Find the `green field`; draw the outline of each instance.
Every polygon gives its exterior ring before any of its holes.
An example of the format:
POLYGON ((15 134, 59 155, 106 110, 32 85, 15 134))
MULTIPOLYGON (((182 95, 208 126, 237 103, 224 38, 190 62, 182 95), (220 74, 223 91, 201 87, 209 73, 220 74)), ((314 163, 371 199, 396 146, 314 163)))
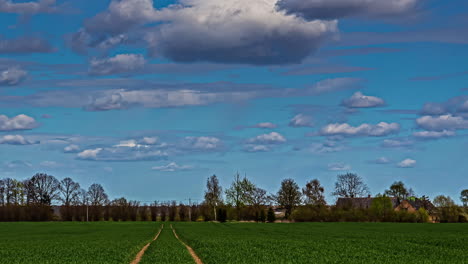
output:
MULTIPOLYGON (((180 238, 191 246, 204 263, 359 263, 468 263, 468 224, 404 224, 382 223, 304 223, 282 224, 230 223, 225 224, 213 223, 179 223, 172 223, 180 238)), ((130 263, 142 247, 153 240, 162 223, 134 222, 115 223, 109 222, 85 223, 58 223, 0 223, 0 263, 130 263)), ((194 263, 184 246, 174 236, 168 222, 157 239, 150 245, 140 263, 194 263)))

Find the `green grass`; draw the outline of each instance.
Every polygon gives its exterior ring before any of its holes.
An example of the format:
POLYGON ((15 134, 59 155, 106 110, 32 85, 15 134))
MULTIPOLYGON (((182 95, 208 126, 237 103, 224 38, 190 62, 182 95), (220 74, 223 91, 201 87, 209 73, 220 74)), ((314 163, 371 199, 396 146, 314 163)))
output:
POLYGON ((50 222, 48 223, 0 223, 0 263, 14 264, 19 263, 32 263, 36 264, 49 263, 123 263, 128 264, 145 244, 152 240, 161 224, 145 222, 128 222, 118 223, 108 222, 82 223, 50 222))
MULTIPOLYGON (((181 239, 192 247, 205 264, 224 263, 265 263, 269 264, 286 263, 468 263, 468 224, 406 224, 384 223, 304 223, 282 224, 230 223, 223 224, 211 223, 172 223, 181 239)), ((52 222, 50 223, 0 223, 0 264, 35 263, 130 263, 143 246, 152 240, 162 223, 140 222, 120 222, 74 223, 52 222)), ((142 264, 155 263, 194 263, 186 248, 174 237, 168 222, 156 241, 151 244, 142 259, 142 264)))
POLYGON ((205 223, 175 223, 175 227, 180 237, 192 247, 205 264, 216 263, 385 263, 468 263, 468 224, 406 224, 384 223, 306 223, 282 224, 229 223, 225 224, 205 223))
POLYGON ((156 241, 152 243, 145 253, 140 263, 143 264, 148 264, 152 263, 157 264, 193 264, 194 262, 191 256, 185 247, 175 237, 168 223, 165 225, 160 235, 156 241))

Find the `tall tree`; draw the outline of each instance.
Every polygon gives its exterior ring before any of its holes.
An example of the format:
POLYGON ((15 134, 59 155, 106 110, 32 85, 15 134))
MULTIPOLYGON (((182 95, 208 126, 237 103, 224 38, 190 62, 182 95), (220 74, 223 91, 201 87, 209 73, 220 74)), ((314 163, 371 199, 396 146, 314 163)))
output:
POLYGON ((67 177, 60 182, 59 188, 61 196, 60 199, 65 206, 69 206, 71 205, 73 201, 79 200, 79 195, 80 187, 79 183, 75 182, 70 178, 67 177))
POLYGON ((219 183, 219 181, 216 175, 213 175, 207 179, 206 189, 204 199, 205 197, 205 204, 209 206, 213 209, 214 215, 215 221, 216 219, 216 208, 217 206, 222 204, 223 203, 222 194, 222 188, 219 183))
POLYGON ((29 180, 28 187, 28 199, 31 199, 31 202, 46 205, 51 205, 52 202, 59 199, 59 187, 60 183, 54 176, 41 173, 37 173, 29 180))
POLYGON ((388 190, 385 190, 385 194, 390 197, 396 197, 400 199, 401 200, 407 199, 410 194, 409 192, 402 181, 398 181, 393 183, 388 190))
POLYGON ((249 180, 245 177, 241 180, 239 173, 237 173, 229 189, 226 190, 226 197, 227 203, 232 205, 236 207, 237 215, 239 221, 241 217, 240 213, 243 206, 252 204, 252 194, 255 189, 255 185, 249 180))
POLYGON ((286 179, 282 181, 280 189, 277 194, 276 199, 277 199, 277 203, 282 207, 286 209, 286 217, 288 218, 291 214, 293 209, 301 203, 301 194, 300 189, 297 183, 292 179, 286 179))
POLYGON ((3 206, 5 203, 5 181, 2 179, 0 179, 0 206, 3 206))
POLYGON ((108 197, 104 190, 104 188, 99 184, 93 184, 89 187, 88 191, 87 196, 88 194, 90 204, 94 206, 101 206, 107 203, 108 201, 108 197))
POLYGON ((267 204, 269 200, 269 196, 267 195, 267 191, 261 188, 257 187, 255 188, 254 188, 251 194, 251 199, 252 205, 258 208, 267 204))
POLYGON ((464 207, 467 207, 468 205, 468 189, 464 189, 466 190, 462 190, 461 193, 461 194, 460 198, 464 207))
POLYGON ((315 205, 313 206, 322 205, 326 205, 326 203, 324 195, 324 189, 321 185, 318 179, 315 179, 308 182, 307 182, 306 186, 302 190, 302 192, 305 197, 305 203, 309 205, 315 205))
POLYGON ((348 173, 337 176, 337 180, 335 184, 335 190, 332 194, 336 196, 345 197, 362 197, 367 195, 370 193, 368 188, 361 177, 356 174, 352 173, 348 173))

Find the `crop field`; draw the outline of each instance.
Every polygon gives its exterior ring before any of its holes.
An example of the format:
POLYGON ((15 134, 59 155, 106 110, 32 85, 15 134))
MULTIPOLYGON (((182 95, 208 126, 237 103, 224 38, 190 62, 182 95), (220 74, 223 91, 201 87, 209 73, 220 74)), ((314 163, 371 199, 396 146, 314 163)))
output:
POLYGON ((0 223, 0 263, 16 264, 23 263, 124 263, 128 264, 145 244, 151 241, 159 228, 160 224, 144 222, 131 222, 115 223, 111 222, 77 223, 56 222, 42 223, 22 223, 0 223))
POLYGON ((223 224, 207 223, 203 224, 193 223, 176 223, 174 226, 182 239, 188 243, 205 263, 468 263, 468 224, 406 224, 384 223, 305 223, 283 224, 259 224, 251 223, 223 224))
MULTIPOLYGON (((403 224, 381 223, 304 223, 282 224, 230 223, 178 223, 171 223, 181 240, 190 246, 205 264, 224 263, 408 263, 468 263, 468 224, 403 224)), ((76 223, 0 223, 0 263, 131 263, 143 247, 151 242, 139 263, 145 264, 150 263, 195 263, 183 244, 176 239, 169 223, 164 223, 164 227, 156 240, 152 240, 160 229, 162 223, 140 222, 116 222, 76 223)))

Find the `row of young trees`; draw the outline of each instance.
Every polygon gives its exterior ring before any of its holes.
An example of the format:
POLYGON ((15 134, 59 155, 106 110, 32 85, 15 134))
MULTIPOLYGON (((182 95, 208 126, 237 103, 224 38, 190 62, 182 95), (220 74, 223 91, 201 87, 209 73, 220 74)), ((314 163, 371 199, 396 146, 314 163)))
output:
MULTIPOLYGON (((422 211, 419 216, 411 215, 396 215, 388 210, 389 197, 396 197, 401 200, 416 196, 412 190, 406 188, 402 182, 396 182, 378 199, 374 199, 375 203, 368 210, 330 207, 326 204, 324 188, 317 179, 310 180, 302 189, 292 178, 283 180, 277 193, 271 194, 256 185, 246 177, 241 177, 237 172, 231 185, 224 191, 215 175, 208 178, 203 203, 186 205, 175 201, 146 204, 121 198, 110 200, 101 184, 93 184, 86 190, 69 177, 60 181, 53 176, 39 173, 23 181, 8 178, 0 180, 0 221, 48 221, 52 220, 77 221, 97 221, 101 220, 126 221, 166 221, 208 221, 215 220, 223 222, 228 220, 275 221, 274 209, 284 209, 285 214, 284 218, 299 221, 422 221, 425 217, 422 211)), ((369 189, 360 176, 348 173, 338 176, 332 195, 339 197, 366 197, 369 193, 369 189)), ((433 202, 437 206, 439 219, 444 222, 458 222, 461 214, 465 214, 468 201, 468 189, 461 192, 461 199, 465 208, 458 207, 450 197, 442 196, 435 197, 433 202)))
MULTIPOLYGON (((208 178, 204 204, 212 208, 213 213, 210 218, 221 220, 216 217, 217 208, 227 209, 228 220, 259 220, 259 215, 265 212, 266 208, 273 207, 285 210, 285 219, 300 221, 385 221, 408 222, 427 222, 430 214, 436 220, 442 222, 463 222, 468 220, 468 190, 462 190, 460 198, 464 207, 458 206, 450 197, 441 195, 434 198, 433 202, 436 208, 432 210, 432 204, 427 196, 417 197, 412 189, 406 187, 402 181, 393 183, 383 194, 378 194, 369 208, 355 208, 351 207, 345 208, 337 206, 327 206, 325 198, 325 190, 318 179, 311 180, 302 188, 292 179, 284 179, 281 183, 280 189, 274 194, 269 194, 263 189, 256 186, 246 177, 241 178, 237 173, 232 183, 224 193, 219 183, 218 178, 214 175, 208 178), (422 203, 423 207, 415 213, 409 213, 405 211, 395 211, 394 206, 390 197, 396 198, 398 202, 409 199, 422 203)), ((350 198, 367 197, 371 195, 368 187, 359 175, 351 173, 346 174, 338 175, 332 195, 336 197, 350 198)))

